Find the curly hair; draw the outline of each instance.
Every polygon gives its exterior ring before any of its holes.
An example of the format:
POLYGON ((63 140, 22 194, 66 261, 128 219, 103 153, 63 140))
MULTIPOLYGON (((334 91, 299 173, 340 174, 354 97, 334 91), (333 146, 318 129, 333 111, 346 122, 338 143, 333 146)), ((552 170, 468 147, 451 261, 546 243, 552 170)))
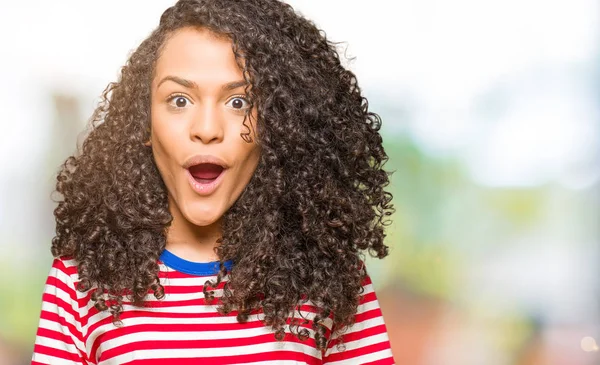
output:
POLYGON ((272 327, 278 340, 283 339, 287 317, 292 316, 290 331, 305 340, 310 334, 294 320, 294 308, 309 301, 318 309, 313 321, 314 337, 319 350, 327 347, 325 319, 332 318, 335 330, 341 332, 353 323, 362 290, 361 282, 365 278, 364 251, 379 259, 388 255, 384 229, 394 211, 391 193, 384 191, 391 173, 382 169, 388 158, 382 145, 381 120, 378 114, 371 112, 353 73, 342 66, 335 46, 314 23, 297 14, 290 5, 274 0, 239 0, 233 1, 181 0, 162 14, 159 25, 136 49, 122 68, 118 81, 109 84, 89 122, 89 132, 78 151, 61 165, 55 189, 62 195, 55 210, 56 234, 52 241, 52 254, 76 259, 80 281, 77 288, 83 292, 93 290, 91 299, 97 309, 111 312, 115 324, 119 325, 124 299, 140 307, 149 293, 160 299, 165 295, 158 276, 158 259, 166 244, 166 232, 172 221, 168 205, 167 191, 151 153, 142 143, 149 139, 151 85, 157 60, 169 36, 182 27, 200 27, 231 40, 234 55, 249 86, 247 92, 250 101, 257 109, 257 141, 261 147, 260 161, 250 181, 236 202, 223 216, 222 235, 215 249, 221 264, 215 281, 206 281, 203 291, 208 300, 214 300, 214 288, 229 274, 218 311, 223 314, 237 311, 237 321, 244 323, 255 308, 263 311, 265 325, 272 327), (223 263, 231 258, 236 264, 228 274, 223 263))

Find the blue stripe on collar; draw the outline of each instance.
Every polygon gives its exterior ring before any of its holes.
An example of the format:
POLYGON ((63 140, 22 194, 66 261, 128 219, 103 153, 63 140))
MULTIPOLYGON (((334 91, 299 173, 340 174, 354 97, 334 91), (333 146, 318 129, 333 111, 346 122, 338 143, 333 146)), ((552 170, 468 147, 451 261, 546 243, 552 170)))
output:
MULTIPOLYGON (((180 272, 193 275, 217 275, 219 270, 219 261, 205 262, 194 262, 186 260, 165 249, 160 256, 160 261, 167 266, 180 272)), ((232 260, 228 260, 223 263, 229 272, 232 268, 233 264, 232 260)))

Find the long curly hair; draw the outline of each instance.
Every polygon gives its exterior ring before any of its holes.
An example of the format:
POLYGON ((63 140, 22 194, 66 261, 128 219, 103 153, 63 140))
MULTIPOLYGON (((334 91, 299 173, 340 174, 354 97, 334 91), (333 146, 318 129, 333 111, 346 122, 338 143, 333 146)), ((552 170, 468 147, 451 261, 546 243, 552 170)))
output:
POLYGON ((90 120, 88 133, 80 149, 62 164, 58 173, 56 188, 61 197, 55 210, 56 234, 52 241, 52 254, 76 259, 79 278, 78 291, 94 290, 91 299, 97 309, 111 312, 115 324, 119 325, 124 299, 140 307, 149 293, 160 299, 165 295, 160 283, 158 260, 166 244, 166 232, 172 220, 168 205, 167 191, 149 149, 142 144, 150 138, 150 88, 157 60, 169 36, 182 27, 201 27, 231 40, 235 57, 249 86, 246 94, 258 112, 256 138, 261 148, 261 158, 253 176, 237 201, 223 216, 222 235, 215 249, 221 263, 216 281, 206 281, 203 291, 208 300, 214 300, 214 289, 228 273, 218 310, 224 314, 236 311, 238 322, 246 322, 252 310, 263 310, 265 325, 272 327, 278 340, 284 337, 286 322, 291 313, 290 331, 303 340, 311 335, 294 317, 294 308, 310 301, 318 310, 313 320, 314 337, 319 350, 327 347, 325 319, 331 318, 336 331, 342 332, 354 322, 365 276, 364 251, 379 259, 388 255, 384 231, 394 210, 391 193, 384 191, 391 173, 382 168, 388 157, 382 145, 380 116, 368 110, 368 101, 361 94, 355 75, 341 65, 336 47, 315 24, 296 13, 290 5, 274 0, 181 0, 162 14, 159 25, 136 49, 122 68, 118 81, 109 84, 90 120), (223 262, 232 259, 236 265, 227 273, 223 262))

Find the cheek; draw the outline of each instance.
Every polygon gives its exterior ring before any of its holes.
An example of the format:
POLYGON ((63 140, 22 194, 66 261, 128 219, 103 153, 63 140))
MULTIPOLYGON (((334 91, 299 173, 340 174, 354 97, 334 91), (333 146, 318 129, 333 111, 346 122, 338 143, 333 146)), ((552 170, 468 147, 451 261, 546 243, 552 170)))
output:
POLYGON ((259 162, 260 154, 259 148, 255 147, 253 148, 248 148, 245 152, 246 156, 242 170, 242 174, 246 185, 252 177, 254 173, 259 162))
POLYGON ((240 136, 240 142, 231 147, 232 152, 235 151, 236 158, 238 166, 235 171, 235 176, 230 181, 230 192, 234 201, 239 197, 238 196, 244 189, 251 179, 259 162, 260 154, 258 147, 253 143, 244 142, 240 136))
POLYGON ((178 146, 181 144, 178 142, 180 138, 177 133, 173 128, 168 128, 168 119, 162 118, 160 113, 153 114, 151 122, 152 126, 151 138, 152 144, 152 150, 155 162, 164 182, 169 186, 174 183, 173 169, 177 167, 178 146))
POLYGON ((170 113, 163 108, 153 107, 151 111, 151 133, 152 143, 156 149, 158 149, 164 157, 174 158, 180 155, 182 140, 185 136, 186 117, 184 114, 178 115, 174 115, 170 113))
POLYGON ((153 154, 155 163, 160 175, 168 190, 172 193, 174 193, 175 180, 173 175, 172 168, 169 157, 160 144, 153 141, 153 154))

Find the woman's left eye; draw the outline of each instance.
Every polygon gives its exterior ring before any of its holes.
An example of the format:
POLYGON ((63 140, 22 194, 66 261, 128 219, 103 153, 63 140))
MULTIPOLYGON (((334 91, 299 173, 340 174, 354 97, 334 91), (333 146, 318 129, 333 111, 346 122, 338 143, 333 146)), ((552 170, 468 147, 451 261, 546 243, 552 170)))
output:
POLYGON ((249 101, 245 98, 241 96, 235 96, 228 101, 226 105, 234 109, 241 110, 247 109, 250 105, 249 101))

